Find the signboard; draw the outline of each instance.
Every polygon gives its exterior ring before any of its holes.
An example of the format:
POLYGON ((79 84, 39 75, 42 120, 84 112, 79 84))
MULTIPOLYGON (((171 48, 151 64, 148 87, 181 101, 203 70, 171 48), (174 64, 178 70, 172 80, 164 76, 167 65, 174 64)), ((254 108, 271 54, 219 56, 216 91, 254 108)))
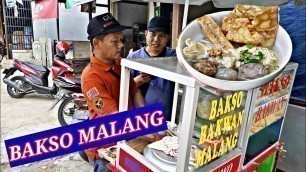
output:
POLYGON ((71 7, 76 6, 82 4, 89 3, 87 2, 91 2, 94 0, 66 0, 66 9, 70 9, 71 7))
POLYGON ((209 172, 236 172, 238 171, 241 155, 241 154, 231 159, 227 162, 226 162, 215 169, 209 172))
POLYGON ((156 104, 143 107, 98 118, 66 126, 56 128, 16 138, 4 140, 10 165, 12 167, 45 159, 66 154, 91 148, 98 147, 117 142, 122 140, 135 138, 140 136, 165 130, 167 129, 162 104, 156 104))
POLYGON ((34 8, 33 17, 34 20, 41 19, 54 18, 58 18, 58 12, 57 14, 58 8, 58 0, 39 0, 41 1, 37 1, 34 8))
POLYGON ((160 16, 160 6, 156 6, 155 8, 154 6, 154 17, 159 16, 160 16))
POLYGON ((254 116, 253 121, 250 132, 250 136, 260 131, 265 127, 276 121, 282 117, 283 117, 286 111, 287 106, 289 102, 290 95, 295 75, 295 68, 290 70, 285 70, 272 81, 261 87, 256 90, 256 95, 255 107, 253 111, 254 116))
POLYGON ((198 138, 198 144, 201 151, 198 152, 196 156, 197 161, 196 164, 196 168, 198 169, 226 154, 232 150, 237 147, 239 136, 239 134, 244 114, 247 95, 248 95, 246 91, 240 91, 234 92, 230 91, 226 91, 215 93, 209 91, 205 89, 201 88, 198 101, 197 110, 196 114, 197 114, 194 131, 194 137, 198 138))

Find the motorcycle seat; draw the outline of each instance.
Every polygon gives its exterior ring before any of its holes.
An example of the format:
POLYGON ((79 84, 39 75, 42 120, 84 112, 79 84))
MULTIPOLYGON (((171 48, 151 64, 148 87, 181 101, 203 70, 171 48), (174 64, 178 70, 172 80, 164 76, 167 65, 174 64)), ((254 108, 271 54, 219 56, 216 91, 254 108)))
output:
POLYGON ((81 84, 81 78, 70 78, 66 80, 69 80, 77 84, 81 84))
POLYGON ((23 63, 38 71, 43 72, 49 71, 48 70, 45 66, 37 65, 27 62, 21 62, 23 63))

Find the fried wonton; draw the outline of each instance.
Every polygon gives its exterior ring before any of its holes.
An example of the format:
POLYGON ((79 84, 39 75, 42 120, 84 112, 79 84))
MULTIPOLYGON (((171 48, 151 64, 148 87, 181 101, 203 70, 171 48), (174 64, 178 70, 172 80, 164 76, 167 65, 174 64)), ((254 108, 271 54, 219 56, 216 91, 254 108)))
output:
POLYGON ((234 42, 248 44, 256 45, 270 49, 274 44, 277 31, 279 23, 278 22, 278 6, 272 6, 268 7, 249 5, 236 5, 233 11, 228 17, 224 17, 222 21, 222 30, 225 34, 227 39, 234 42))

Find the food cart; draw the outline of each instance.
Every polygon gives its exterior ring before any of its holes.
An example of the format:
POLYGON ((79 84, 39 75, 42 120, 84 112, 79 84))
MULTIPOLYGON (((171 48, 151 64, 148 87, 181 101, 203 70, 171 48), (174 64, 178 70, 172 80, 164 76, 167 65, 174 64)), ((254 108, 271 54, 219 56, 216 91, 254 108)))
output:
MULTIPOLYGON (((130 76, 129 71, 133 69, 172 81, 176 83, 172 119, 171 123, 174 124, 176 117, 177 98, 179 93, 178 84, 183 86, 183 91, 180 115, 183 128, 179 134, 180 139, 179 144, 179 154, 177 162, 172 161, 167 155, 164 156, 149 149, 145 149, 143 156, 124 143, 118 143, 117 162, 117 169, 130 171, 122 167, 127 167, 123 165, 124 160, 121 156, 120 150, 124 151, 132 157, 135 157, 133 163, 140 163, 150 171, 221 171, 226 169, 229 171, 239 171, 241 170, 252 171, 257 168, 260 163, 278 150, 280 133, 289 99, 297 66, 297 64, 289 63, 281 74, 273 81, 262 87, 251 89, 247 91, 223 91, 203 85, 199 83, 185 71, 175 57, 169 57, 165 58, 141 59, 123 59, 122 63, 120 103, 120 111, 127 110, 128 90, 129 80, 130 76), (243 112, 241 124, 230 130, 224 134, 224 140, 229 139, 230 136, 237 135, 237 143, 226 152, 219 157, 215 157, 211 159, 197 159, 199 168, 189 165, 190 150, 192 144, 199 146, 199 140, 197 140, 201 135, 200 131, 202 126, 208 126, 217 122, 213 120, 203 120, 206 114, 204 112, 204 117, 199 117, 200 109, 196 110, 202 102, 210 104, 212 100, 218 100, 220 104, 227 98, 231 97, 230 95, 237 97, 242 97, 241 102, 241 106, 234 110, 223 114, 219 119, 227 119, 232 118, 240 112, 243 112), (258 113, 258 109, 266 106, 270 103, 276 104, 276 102, 283 104, 278 112, 278 117, 250 136, 251 127, 254 127, 253 120, 258 113), (279 82, 286 86, 285 90, 277 96, 271 92, 268 93, 266 89, 274 90, 268 86, 276 82, 279 82), (262 137, 271 138, 257 148, 253 148, 252 145, 258 145, 258 139, 262 139, 262 137), (271 131, 273 127, 279 128, 274 133, 273 138, 265 133, 271 131), (259 97, 263 92, 267 95, 259 97), (244 96, 238 96, 239 94, 244 96)), ((211 107, 203 105, 208 109, 211 113, 211 107)), ((215 145, 218 145, 220 140, 216 140, 215 145)), ((261 120, 266 120, 264 116, 261 120)), ((226 102, 222 104, 226 105, 226 102)))
MULTIPOLYGON (((204 39, 197 21, 192 21, 182 32, 178 41, 177 52, 177 57, 166 57, 143 59, 124 59, 120 62, 122 66, 119 111, 127 111, 128 103, 128 92, 131 69, 169 80, 175 83, 172 116, 169 129, 178 137, 178 153, 177 158, 166 151, 160 151, 161 143, 154 147, 149 145, 141 152, 134 151, 124 142, 118 143, 116 167, 122 171, 132 171, 138 168, 142 171, 239 171, 273 171, 277 152, 281 149, 280 136, 297 67, 294 63, 287 64, 292 51, 291 39, 282 27, 278 28, 276 39, 273 49, 281 55, 278 68, 273 72, 259 79, 235 82, 224 80, 220 80, 204 75, 194 69, 192 59, 185 60, 182 49, 186 46, 185 41, 190 38, 196 41, 204 39), (178 104, 178 95, 182 86, 182 101, 178 104), (178 105, 180 108, 179 118, 176 117, 178 105), (176 124, 179 127, 173 128, 176 124)), ((220 12, 209 15, 219 26, 223 17, 231 12, 220 12)))
MULTIPOLYGON (((120 99, 120 105, 119 110, 122 111, 127 110, 127 102, 128 90, 127 90, 129 83, 129 70, 130 68, 172 81, 176 83, 174 106, 176 107, 178 92, 178 84, 182 85, 184 88, 183 98, 181 106, 182 109, 180 114, 182 123, 181 126, 185 128, 180 133, 180 137, 185 139, 180 139, 179 146, 179 150, 184 150, 179 152, 178 161, 177 165, 170 164, 167 168, 175 168, 179 171, 184 171, 188 168, 191 144, 195 144, 195 140, 192 137, 194 132, 197 106, 199 94, 202 95, 208 93, 211 95, 215 95, 220 97, 228 92, 218 92, 218 90, 206 87, 203 87, 183 69, 175 57, 170 58, 139 59, 135 60, 123 59, 122 62, 121 88, 120 99)), ((227 159, 235 158, 242 153, 239 148, 241 148, 243 139, 244 127, 238 127, 240 129, 238 142, 227 155, 219 159, 215 162, 211 164, 203 170, 208 169, 210 170, 216 168, 218 165, 223 163, 227 159)), ((251 91, 246 91, 240 94, 244 94, 243 101, 244 105, 239 108, 246 111, 251 97, 251 91)), ((173 125, 176 113, 176 109, 174 108, 172 112, 172 120, 171 122, 173 125)), ((247 120, 246 115, 243 115, 243 119, 241 122, 241 126, 245 125, 247 120)), ((153 155, 150 151, 147 156, 152 157, 149 159, 154 161, 153 155)), ((201 125, 201 121, 197 121, 197 125, 201 125)), ((167 169, 161 169, 166 172, 167 169)), ((159 167, 162 168, 162 167, 159 163, 159 167)), ((158 159, 155 159, 157 163, 158 159)), ((237 165, 239 165, 238 161, 237 165)))

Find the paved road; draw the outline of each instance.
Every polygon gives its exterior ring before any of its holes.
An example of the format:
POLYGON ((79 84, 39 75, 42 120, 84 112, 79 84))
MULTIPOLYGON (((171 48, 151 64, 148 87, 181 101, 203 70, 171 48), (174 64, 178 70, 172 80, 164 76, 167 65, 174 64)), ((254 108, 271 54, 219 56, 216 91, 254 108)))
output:
POLYGON ((1 69, 1 107, 0 105, 1 113, 1 167, 2 171, 34 172, 38 172, 43 171, 43 172, 68 171, 72 171, 76 172, 80 171, 90 171, 90 167, 88 163, 82 160, 77 153, 65 155, 66 156, 57 157, 38 162, 16 167, 14 168, 10 168, 8 162, 7 154, 5 149, 4 140, 21 136, 58 127, 61 127, 57 119, 58 104, 52 111, 48 112, 47 111, 54 100, 51 97, 46 95, 34 94, 27 95, 20 99, 14 99, 9 96, 6 90, 6 84, 4 84, 2 80, 3 76, 1 69))

